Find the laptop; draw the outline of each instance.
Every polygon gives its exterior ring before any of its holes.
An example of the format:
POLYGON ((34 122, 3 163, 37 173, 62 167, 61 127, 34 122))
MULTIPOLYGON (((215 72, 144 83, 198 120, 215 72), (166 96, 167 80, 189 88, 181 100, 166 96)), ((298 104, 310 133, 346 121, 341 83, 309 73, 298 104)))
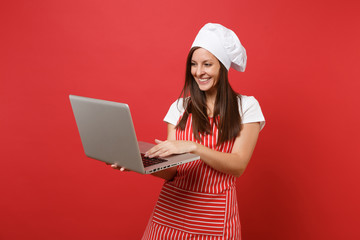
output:
POLYGON ((111 164, 116 164, 129 170, 144 174, 148 174, 192 161, 200 159, 197 155, 189 153, 172 155, 165 158, 149 158, 144 156, 145 152, 155 145, 147 142, 138 142, 132 120, 129 107, 127 104, 73 95, 69 95, 72 108, 78 129, 85 154, 90 158, 102 161, 111 164))

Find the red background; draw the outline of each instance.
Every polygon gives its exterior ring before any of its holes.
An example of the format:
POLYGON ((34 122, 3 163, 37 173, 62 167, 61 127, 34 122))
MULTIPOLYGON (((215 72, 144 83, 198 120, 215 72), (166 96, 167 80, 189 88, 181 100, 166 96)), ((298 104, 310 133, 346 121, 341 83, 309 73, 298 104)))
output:
POLYGON ((329 1, 311 0, 295 1, 279 0, 171 1, 36 0, 28 1, 15 0, 0 2, 0 139, 1 155, 0 178, 0 239, 140 239, 161 188, 162 180, 133 173, 120 173, 102 163, 85 157, 68 99, 68 94, 74 94, 128 103, 131 108, 138 139, 149 141, 166 136, 166 127, 162 120, 172 102, 179 96, 183 81, 186 55, 197 32, 207 22, 221 23, 237 33, 248 53, 248 65, 245 73, 230 72, 231 85, 240 93, 255 96, 261 104, 267 123, 260 136, 255 152, 246 172, 238 181, 238 198, 244 239, 252 240, 273 239, 359 239, 360 194, 359 187, 359 102, 357 93, 360 89, 359 78, 360 37, 359 28, 359 4, 357 0, 329 1))

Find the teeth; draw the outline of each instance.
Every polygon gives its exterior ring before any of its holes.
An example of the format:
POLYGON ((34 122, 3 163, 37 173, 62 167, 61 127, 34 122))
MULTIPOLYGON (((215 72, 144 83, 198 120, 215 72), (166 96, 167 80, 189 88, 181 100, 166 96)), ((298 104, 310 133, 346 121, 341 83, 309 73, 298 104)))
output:
POLYGON ((204 82, 210 79, 199 79, 200 82, 204 82))

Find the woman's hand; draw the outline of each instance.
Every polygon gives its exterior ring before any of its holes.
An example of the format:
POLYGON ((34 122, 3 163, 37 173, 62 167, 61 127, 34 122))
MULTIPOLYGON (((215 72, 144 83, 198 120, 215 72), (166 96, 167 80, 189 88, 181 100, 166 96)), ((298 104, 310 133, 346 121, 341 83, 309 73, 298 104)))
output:
MULTIPOLYGON (((125 171, 130 171, 128 170, 123 167, 119 166, 115 163, 110 165, 112 166, 111 167, 116 170, 125 171)), ((109 165, 111 164, 107 163, 105 164, 109 165)))
POLYGON ((157 139, 154 141, 158 144, 152 148, 145 153, 145 156, 152 158, 155 157, 166 157, 173 154, 179 154, 191 152, 195 150, 196 148, 196 144, 195 142, 187 141, 182 141, 170 140, 162 141, 157 139))

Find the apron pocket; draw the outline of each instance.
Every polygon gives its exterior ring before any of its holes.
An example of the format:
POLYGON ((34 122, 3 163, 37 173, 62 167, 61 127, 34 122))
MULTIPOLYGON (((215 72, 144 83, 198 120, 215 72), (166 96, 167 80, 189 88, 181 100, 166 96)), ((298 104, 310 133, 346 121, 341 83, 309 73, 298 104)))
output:
POLYGON ((178 188, 168 184, 165 184, 162 190, 154 212, 153 221, 161 225, 162 225, 189 233, 194 234, 216 236, 223 236, 224 230, 224 222, 226 210, 226 194, 212 194, 187 191, 178 188))

